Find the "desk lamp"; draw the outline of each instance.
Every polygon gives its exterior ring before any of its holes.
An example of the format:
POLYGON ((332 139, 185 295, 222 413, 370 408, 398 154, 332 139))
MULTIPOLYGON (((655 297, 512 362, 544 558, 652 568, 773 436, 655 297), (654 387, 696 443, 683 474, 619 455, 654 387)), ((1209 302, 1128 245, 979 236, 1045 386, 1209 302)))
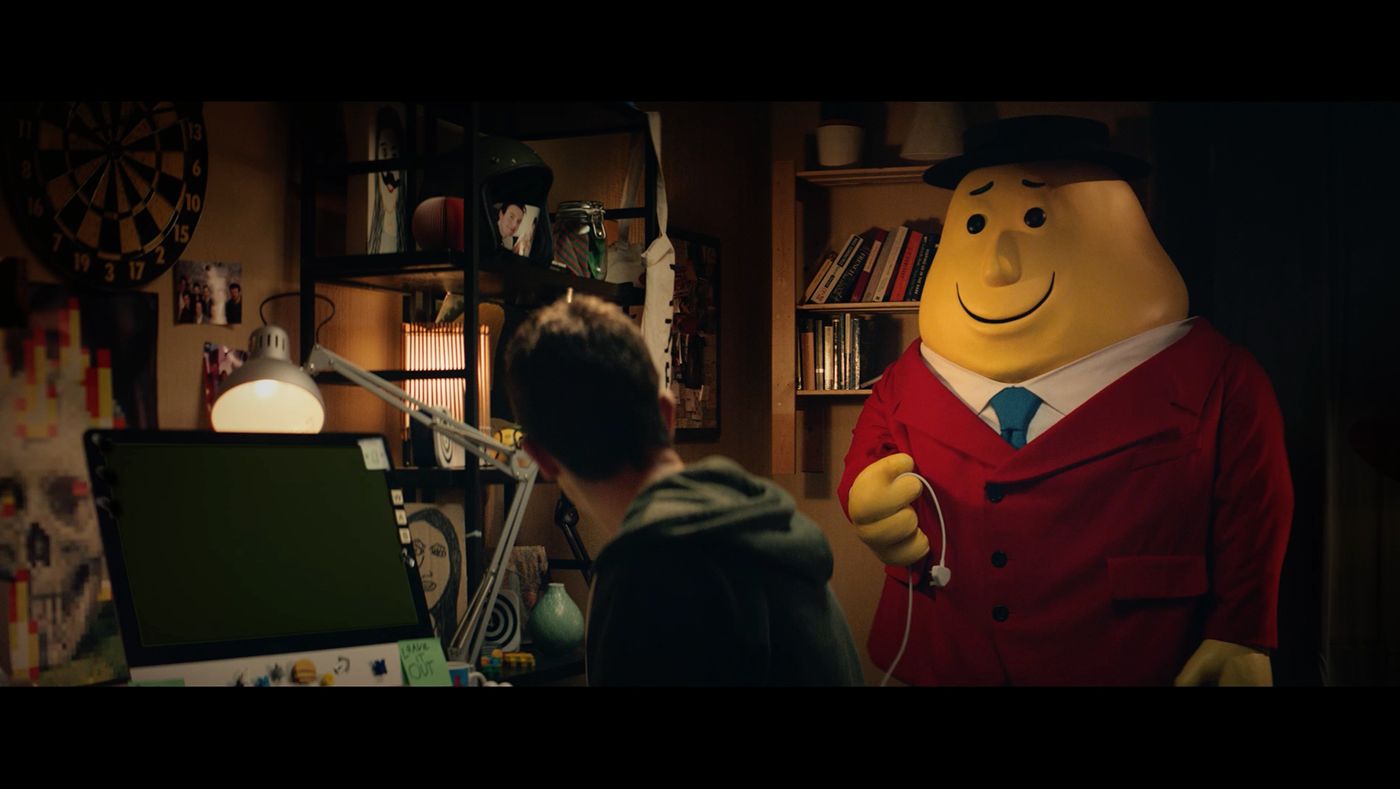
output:
POLYGON ((273 323, 255 330, 250 339, 250 358, 227 378, 210 417, 216 432, 319 432, 324 422, 324 402, 312 377, 321 372, 336 372, 516 481, 517 487, 498 544, 481 582, 456 628, 448 647, 448 658, 475 663, 483 645, 488 619, 504 579, 504 567, 514 546, 539 469, 523 450, 498 442, 475 427, 458 420, 316 343, 302 369, 289 360, 287 332, 273 323))

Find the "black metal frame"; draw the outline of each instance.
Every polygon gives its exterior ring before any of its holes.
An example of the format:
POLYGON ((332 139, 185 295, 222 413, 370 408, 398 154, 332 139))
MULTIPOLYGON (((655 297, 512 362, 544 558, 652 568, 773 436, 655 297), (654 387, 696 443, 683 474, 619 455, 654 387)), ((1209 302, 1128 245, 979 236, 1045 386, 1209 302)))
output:
MULTIPOLYGON (((641 132, 645 141, 645 206, 609 210, 612 219, 645 218, 647 244, 660 235, 656 207, 659 169, 646 115, 629 104, 618 102, 530 103, 405 102, 405 141, 396 159, 328 163, 318 159, 319 139, 308 123, 301 141, 301 288, 300 333, 301 359, 305 361, 315 343, 315 288, 322 283, 407 294, 424 289, 450 289, 463 294, 467 314, 475 314, 483 295, 482 274, 492 275, 490 296, 530 297, 542 304, 570 289, 627 305, 642 304, 645 294, 633 285, 599 282, 526 264, 503 251, 484 258, 477 237, 481 189, 476 163, 479 130, 524 141, 641 132), (460 125, 470 146, 460 159, 462 194, 469 196, 465 209, 467 249, 463 251, 433 251, 321 257, 316 250, 317 183, 322 178, 373 174, 389 168, 405 170, 404 195, 412 195, 417 171, 453 161, 453 154, 437 150, 437 120, 460 125), (424 151, 418 151, 419 111, 424 115, 424 151)), ((467 513, 481 512, 480 483, 509 482, 469 462, 466 469, 399 469, 390 473, 406 490, 462 489, 467 513)), ((477 347, 475 332, 464 332, 465 369, 460 371, 374 371, 389 381, 449 377, 466 377, 465 414, 477 413, 475 378, 477 347)), ((483 575, 486 552, 484 536, 473 536, 465 546, 468 595, 473 594, 483 575)), ((566 536, 576 559, 550 561, 556 567, 581 570, 591 580, 591 562, 576 534, 566 536)), ((346 383, 334 376, 321 376, 321 383, 346 383)))

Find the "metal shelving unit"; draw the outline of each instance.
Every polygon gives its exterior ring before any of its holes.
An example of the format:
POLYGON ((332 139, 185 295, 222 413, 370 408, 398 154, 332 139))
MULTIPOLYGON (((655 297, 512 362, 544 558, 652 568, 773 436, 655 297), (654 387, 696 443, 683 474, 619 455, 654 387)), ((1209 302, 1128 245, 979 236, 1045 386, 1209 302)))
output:
MULTIPOLYGON (((614 284, 575 277, 567 272, 541 268, 502 249, 483 254, 477 235, 480 212, 480 176, 476 169, 478 131, 524 141, 624 133, 645 134, 645 206, 607 209, 609 219, 644 218, 648 243, 657 236, 657 164, 644 113, 622 102, 526 102, 522 103, 426 102, 405 104, 405 136, 399 158, 361 161, 329 161, 310 123, 303 131, 301 181, 300 358, 306 358, 315 342, 315 296, 317 284, 330 284, 402 294, 405 298, 422 292, 463 294, 467 315, 475 315, 482 300, 542 306, 571 289, 625 305, 642 304, 645 293, 631 284, 614 284), (363 255, 320 255, 317 246, 318 185, 322 180, 403 169, 403 195, 414 195, 420 176, 441 167, 460 185, 468 228, 465 250, 435 250, 363 255), (459 151, 438 150, 438 121, 458 126, 466 143, 459 151)), ((467 513, 482 513, 481 485, 512 483, 502 474, 470 464, 465 469, 403 468, 391 471, 391 478, 407 492, 462 490, 467 513)), ((443 371, 375 370, 376 374, 395 382, 425 379, 466 378, 464 414, 476 414, 477 345, 475 332, 464 332, 464 369, 443 371)), ((465 546, 468 594, 474 594, 482 576, 487 552, 483 536, 475 536, 465 546)), ((576 534, 565 534, 576 558, 550 561, 553 567, 591 572, 591 563, 576 534)), ((346 384, 338 375, 321 375, 319 383, 346 384)))

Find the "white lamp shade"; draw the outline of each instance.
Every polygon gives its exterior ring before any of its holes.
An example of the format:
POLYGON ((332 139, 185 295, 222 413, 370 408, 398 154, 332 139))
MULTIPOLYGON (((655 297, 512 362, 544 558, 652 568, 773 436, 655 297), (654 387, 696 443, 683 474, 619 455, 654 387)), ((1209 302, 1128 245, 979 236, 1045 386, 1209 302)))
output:
POLYGON ((217 432, 318 433, 324 424, 325 408, 319 389, 309 375, 290 361, 286 348, 286 333, 277 326, 265 326, 255 331, 250 340, 250 359, 225 380, 211 413, 212 425, 217 432))

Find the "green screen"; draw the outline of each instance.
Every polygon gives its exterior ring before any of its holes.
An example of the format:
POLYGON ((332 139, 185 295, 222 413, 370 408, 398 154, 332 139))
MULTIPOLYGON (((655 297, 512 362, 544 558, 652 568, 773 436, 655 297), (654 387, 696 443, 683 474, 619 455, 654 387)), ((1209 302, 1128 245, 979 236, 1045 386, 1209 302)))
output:
POLYGON ((253 446, 169 444, 113 447, 105 461, 117 477, 112 496, 121 509, 118 524, 125 566, 143 645, 155 647, 406 626, 418 622, 413 593, 401 556, 396 523, 383 472, 368 471, 358 446, 253 446))

